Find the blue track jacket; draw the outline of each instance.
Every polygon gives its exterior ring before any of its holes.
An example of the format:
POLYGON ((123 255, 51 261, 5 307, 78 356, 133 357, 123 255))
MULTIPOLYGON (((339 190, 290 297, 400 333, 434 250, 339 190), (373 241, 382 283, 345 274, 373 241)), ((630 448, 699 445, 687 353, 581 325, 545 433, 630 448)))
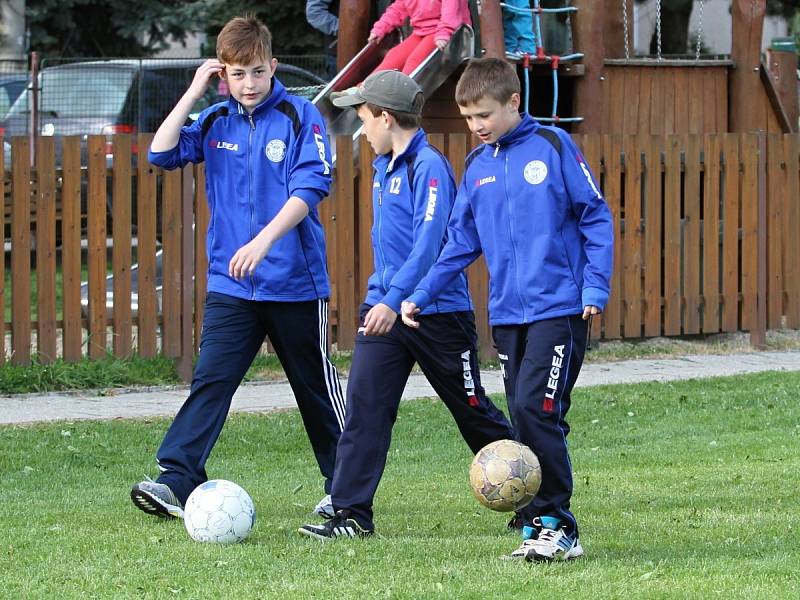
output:
POLYGON ((150 162, 165 169, 174 169, 190 163, 206 162, 206 189, 210 212, 206 246, 208 258, 208 290, 244 299, 263 301, 307 301, 329 296, 325 241, 316 206, 328 193, 331 181, 331 160, 323 118, 309 101, 288 94, 279 80, 273 77, 271 94, 250 114, 233 98, 204 109, 195 123, 182 128, 178 145, 170 151, 147 153, 150 162), (253 239, 275 216, 291 196, 297 196, 308 204, 310 213, 298 225, 277 241, 252 275, 238 281, 228 275, 229 261, 238 249, 253 239))
POLYGON ((422 309, 438 296, 451 280, 484 252, 489 272, 489 316, 491 325, 525 324, 555 317, 580 313, 586 305, 605 306, 610 290, 609 280, 613 262, 613 227, 610 211, 579 151, 567 133, 558 128, 542 126, 525 114, 520 124, 493 144, 480 146, 467 159, 464 177, 459 189, 448 232, 449 239, 438 260, 409 299, 422 309))
MULTIPOLYGON (((435 261, 444 244, 447 224, 455 199, 455 182, 451 167, 445 158, 433 147, 429 146, 425 132, 421 128, 411 140, 407 148, 391 162, 391 153, 379 156, 374 160, 372 242, 375 271, 369 278, 366 303, 373 306, 381 302, 399 313, 401 303, 412 291, 435 261)), ((473 310, 464 273, 458 273, 442 290, 436 302, 431 303, 422 314, 473 310)))

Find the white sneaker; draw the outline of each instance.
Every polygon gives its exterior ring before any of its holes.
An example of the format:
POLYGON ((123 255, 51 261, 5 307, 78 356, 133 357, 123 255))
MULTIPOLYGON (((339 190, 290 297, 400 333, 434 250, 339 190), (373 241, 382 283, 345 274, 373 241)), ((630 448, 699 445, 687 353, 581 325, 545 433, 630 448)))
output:
POLYGON ((542 529, 535 540, 526 540, 523 544, 524 547, 527 542, 531 542, 524 555, 526 561, 538 561, 569 560, 582 556, 584 552, 577 538, 571 537, 564 533, 564 529, 542 529))
POLYGON ((325 495, 315 507, 313 511, 314 513, 327 519, 332 519, 335 515, 335 511, 332 504, 332 500, 331 495, 325 495))
POLYGON ((535 540, 533 539, 525 539, 519 547, 511 553, 510 557, 513 559, 519 559, 526 558, 529 551, 532 551, 535 540))

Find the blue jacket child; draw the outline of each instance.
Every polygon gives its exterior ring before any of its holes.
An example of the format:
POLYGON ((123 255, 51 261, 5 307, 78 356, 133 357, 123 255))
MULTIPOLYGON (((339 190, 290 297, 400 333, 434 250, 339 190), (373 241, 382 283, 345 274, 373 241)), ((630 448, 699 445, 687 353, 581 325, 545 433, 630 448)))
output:
POLYGON ((401 71, 379 71, 369 76, 357 91, 333 100, 339 106, 356 106, 366 139, 375 150, 372 204, 373 213, 372 246, 375 270, 369 279, 367 295, 360 311, 362 325, 358 330, 347 389, 347 415, 339 446, 331 495, 336 517, 321 525, 303 525, 299 533, 322 539, 350 535, 367 536, 374 531, 372 502, 383 473, 400 399, 413 365, 417 363, 450 411, 466 443, 474 453, 490 442, 514 436, 506 417, 486 396, 481 385, 476 346, 477 336, 465 274, 454 277, 420 318, 427 326, 419 332, 397 323, 400 304, 435 261, 445 241, 446 230, 455 195, 453 170, 439 151, 429 145, 425 132, 419 127, 424 99, 419 86, 401 71))
POLYGON ((438 297, 463 270, 483 252, 489 272, 489 319, 503 374, 505 390, 517 440, 529 446, 539 458, 543 481, 533 501, 521 510, 511 524, 523 528, 523 544, 511 556, 544 561, 582 557, 577 522, 569 507, 574 483, 566 439, 570 429, 565 419, 571 403, 570 395, 584 358, 590 316, 603 310, 609 296, 613 253, 613 229, 610 211, 579 150, 564 130, 541 126, 528 115, 520 115, 519 79, 513 67, 503 60, 489 58, 471 60, 456 86, 456 101, 472 132, 485 142, 468 156, 449 226, 447 243, 434 265, 402 307, 403 322, 415 329, 425 326, 414 317, 438 297))
MULTIPOLYGON (((422 277, 434 263, 446 240, 447 222, 455 195, 454 175, 445 158, 433 147, 429 145, 424 130, 418 129, 403 152, 393 158, 389 153, 377 156, 373 164, 373 224, 371 235, 375 270, 368 280, 368 290, 365 302, 373 306, 381 301, 399 314, 401 303, 413 290, 422 277)), ((447 287, 435 302, 426 308, 425 314, 473 310, 465 273, 460 273, 447 287)))
POLYGON ((525 114, 516 128, 499 138, 495 144, 480 146, 469 155, 453 213, 449 242, 434 267, 408 300, 424 308, 483 252, 489 271, 489 312, 491 325, 523 324, 582 312, 585 305, 605 306, 609 295, 613 236, 609 210, 583 158, 567 133, 560 128, 543 126, 525 114))
MULTIPOLYGON (((270 31, 254 17, 237 17, 228 22, 217 37, 218 59, 210 59, 200 66, 190 87, 156 132, 148 156, 152 163, 168 170, 204 161, 210 218, 207 231, 208 281, 199 355, 194 372, 190 394, 167 432, 156 456, 160 473, 157 481, 142 481, 130 490, 134 504, 147 513, 178 518, 191 491, 208 479, 204 466, 225 422, 233 395, 266 338, 271 342, 293 389, 328 494, 334 468, 336 447, 344 421, 344 401, 335 369, 327 354, 327 318, 329 289, 324 236, 316 205, 327 195, 331 181, 331 160, 323 119, 311 102, 288 94, 280 81, 273 77, 278 62, 272 56, 270 31), (183 126, 192 108, 215 75, 226 79, 232 98, 203 110, 194 124, 183 126)), ((327 494, 314 510, 332 515, 327 494)))
POLYGON ((331 183, 331 162, 323 120, 317 110, 305 99, 290 95, 278 79, 273 77, 272 93, 249 114, 235 98, 207 107, 192 125, 182 128, 178 145, 170 151, 148 153, 149 161, 168 170, 194 163, 206 162, 206 190, 210 211, 207 241, 208 265, 208 290, 250 300, 297 301, 329 297, 330 293, 326 265, 325 238, 316 207, 327 194, 331 183), (291 196, 301 197, 309 206, 309 214, 296 228, 276 242, 251 277, 238 280, 229 275, 228 263, 236 250, 248 242, 271 221, 291 196))

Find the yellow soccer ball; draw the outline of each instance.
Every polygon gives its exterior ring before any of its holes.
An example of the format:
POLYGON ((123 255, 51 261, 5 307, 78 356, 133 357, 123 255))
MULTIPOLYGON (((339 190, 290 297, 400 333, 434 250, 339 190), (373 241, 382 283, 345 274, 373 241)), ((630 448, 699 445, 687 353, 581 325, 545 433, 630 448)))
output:
POLYGON ((521 509, 532 501, 541 484, 541 471, 539 460, 529 447, 516 441, 506 439, 493 442, 487 445, 478 452, 472 462, 469 473, 471 489, 478 501, 489 509, 501 512, 507 512, 521 509))

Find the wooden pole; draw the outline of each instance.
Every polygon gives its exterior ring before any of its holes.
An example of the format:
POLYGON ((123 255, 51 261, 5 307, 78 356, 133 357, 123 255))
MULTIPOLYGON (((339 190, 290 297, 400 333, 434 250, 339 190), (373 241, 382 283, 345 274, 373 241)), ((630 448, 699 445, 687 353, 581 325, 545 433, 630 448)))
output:
POLYGON ((480 9, 480 41, 482 48, 481 57, 505 58, 505 53, 502 11, 499 0, 483 0, 480 9))
POLYGON ((37 139, 39 135, 39 94, 40 90, 39 83, 40 57, 38 52, 34 51, 31 54, 30 82, 31 90, 31 96, 29 128, 29 135, 30 165, 34 168, 37 146, 37 139))
POLYGON ((342 70, 347 64, 366 44, 370 27, 370 0, 339 0, 339 28, 337 46, 337 69, 342 70))
POLYGON ((573 130, 577 133, 600 132, 603 106, 603 73, 605 52, 604 35, 607 23, 606 9, 603 4, 592 0, 575 0, 574 5, 579 9, 573 19, 573 47, 576 52, 584 52, 584 75, 575 79, 575 116, 580 116, 584 118, 583 122, 578 122, 573 130))
POLYGON ((731 7, 732 21, 732 45, 731 58, 734 64, 729 81, 730 110, 729 119, 731 132, 748 132, 766 128, 766 116, 763 109, 762 94, 757 92, 762 86, 760 78, 762 28, 765 12, 766 0, 734 0, 731 7))

